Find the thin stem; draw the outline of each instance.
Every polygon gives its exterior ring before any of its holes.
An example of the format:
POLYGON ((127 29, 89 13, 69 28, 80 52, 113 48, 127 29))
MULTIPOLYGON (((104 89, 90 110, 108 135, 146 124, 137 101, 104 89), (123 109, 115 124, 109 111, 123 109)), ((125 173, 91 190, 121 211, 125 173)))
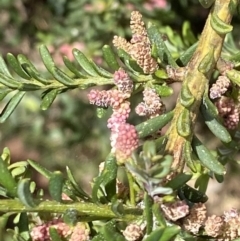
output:
POLYGON ((77 211, 80 218, 89 218, 92 220, 106 219, 110 219, 114 218, 122 220, 129 221, 136 219, 139 216, 143 214, 141 209, 125 207, 124 215, 119 218, 111 209, 111 206, 107 205, 103 205, 99 204, 99 205, 91 203, 78 202, 60 203, 53 201, 41 201, 37 207, 29 208, 24 206, 20 201, 16 200, 8 199, 10 200, 0 200, 0 211, 5 213, 10 212, 35 212, 64 213, 69 209, 73 209, 77 211))

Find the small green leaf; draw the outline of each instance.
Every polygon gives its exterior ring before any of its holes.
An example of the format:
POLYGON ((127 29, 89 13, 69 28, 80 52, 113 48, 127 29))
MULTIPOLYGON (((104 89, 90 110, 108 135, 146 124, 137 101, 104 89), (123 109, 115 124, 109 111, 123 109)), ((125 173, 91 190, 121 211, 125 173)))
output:
POLYGON ((63 240, 60 236, 58 232, 55 227, 52 226, 52 228, 50 225, 49 229, 49 233, 52 241, 63 241, 63 240))
POLYGON ((87 75, 84 74, 80 72, 74 64, 65 56, 63 56, 63 59, 64 63, 68 69, 78 77, 81 78, 87 78, 87 75))
POLYGON ((51 105, 57 96, 59 92, 59 90, 57 89, 50 89, 46 91, 46 93, 45 91, 43 96, 42 98, 42 102, 40 108, 43 110, 47 110, 51 105))
POLYGON ((40 74, 36 68, 29 59, 25 56, 21 54, 20 53, 17 57, 18 60, 21 66, 27 74, 31 77, 35 79, 41 83, 45 85, 51 83, 51 81, 44 79, 40 74))
POLYGON ((163 97, 167 97, 173 94, 173 89, 171 87, 164 85, 155 85, 153 86, 159 96, 163 97))
POLYGON ((8 94, 12 91, 11 89, 3 88, 1 88, 0 91, 0 101, 2 101, 7 95, 8 94))
POLYGON ((24 79, 30 80, 31 78, 22 68, 20 64, 14 55, 10 53, 7 54, 7 59, 8 63, 18 75, 24 79))
POLYGON ((197 40, 192 31, 191 26, 189 21, 184 21, 182 28, 182 34, 184 43, 188 46, 192 44, 196 43, 197 40))
POLYGON ((25 173, 26 169, 26 167, 22 166, 21 166, 14 168, 11 172, 11 174, 14 178, 18 176, 20 176, 25 173))
POLYGON ((166 187, 169 187, 173 189, 173 190, 177 190, 178 189, 183 185, 187 183, 192 177, 192 174, 184 173, 180 173, 166 184, 166 187))
POLYGON ((205 174, 200 175, 197 179, 194 186, 196 188, 203 193, 206 193, 209 181, 209 175, 204 173, 205 174))
POLYGON ((167 113, 154 118, 148 120, 144 122, 137 125, 136 128, 136 129, 138 133, 139 138, 143 138, 154 133, 163 127, 168 123, 170 122, 173 117, 173 112, 171 111, 167 113))
POLYGON ((5 61, 2 56, 1 54, 0 56, 0 73, 4 74, 6 77, 12 78, 12 76, 9 71, 5 61))
POLYGON ((29 178, 25 178, 18 181, 17 191, 18 197, 20 200, 26 207, 31 208, 35 207, 37 206, 34 200, 33 199, 32 195, 30 191, 30 184, 31 180, 29 178))
POLYGON ((107 187, 105 186, 110 185, 110 189, 108 195, 110 199, 116 194, 116 179, 118 166, 117 165, 115 156, 113 154, 109 154, 105 161, 104 168, 100 175, 98 176, 94 182, 94 184, 92 190, 92 198, 93 202, 97 202, 98 200, 98 191, 100 188, 102 186, 107 187))
POLYGON ((161 208, 160 210, 160 205, 158 203, 154 203, 152 207, 153 214, 154 214, 159 224, 159 226, 163 228, 167 226, 167 224, 163 213, 162 212, 161 208))
POLYGON ((198 44, 198 42, 197 42, 191 46, 185 51, 181 54, 177 61, 177 65, 178 64, 181 66, 186 66, 192 57, 197 48, 198 44))
POLYGON ((62 202, 62 195, 64 182, 65 180, 61 172, 57 171, 53 173, 49 180, 49 184, 48 186, 49 192, 52 198, 58 202, 62 202))
POLYGON ((73 54, 75 58, 78 63, 84 70, 87 74, 94 77, 99 76, 99 75, 95 69, 94 68, 92 64, 86 57, 82 52, 77 49, 73 49, 73 54))
POLYGON ((12 196, 16 196, 16 192, 17 184, 15 180, 12 176, 9 170, 8 169, 7 163, 1 156, 0 159, 0 183, 5 189, 6 187, 7 192, 12 196))
POLYGON ((233 27, 232 25, 226 23, 220 19, 216 13, 212 13, 211 15, 210 22, 211 25, 214 30, 219 34, 226 34, 232 31, 233 27))
POLYGON ((195 135, 193 138, 192 145, 193 149, 196 153, 202 165, 206 167, 211 171, 214 173, 221 175, 225 174, 226 172, 225 168, 224 167, 212 154, 208 149, 208 148, 203 145, 198 139, 195 135))
POLYGON ((98 107, 97 109, 96 107, 96 114, 98 118, 104 118, 102 117, 106 116, 107 112, 107 108, 98 107))
POLYGON ((191 170, 192 172, 196 173, 201 170, 198 169, 198 167, 197 158, 194 153, 192 149, 192 147, 190 141, 186 141, 184 145, 183 154, 183 158, 184 158, 187 165, 191 170))
POLYGON ((42 166, 38 163, 34 161, 28 159, 27 161, 30 165, 31 166, 38 172, 42 175, 48 179, 51 179, 49 178, 53 175, 52 172, 51 172, 44 167, 42 166))
POLYGON ((145 192, 144 195, 144 203, 145 207, 144 210, 144 214, 146 221, 147 224, 146 229, 146 233, 149 234, 152 232, 153 226, 153 219, 152 206, 154 202, 153 201, 152 197, 147 194, 149 193, 145 192))
POLYGON ((26 240, 30 240, 29 224, 28 216, 27 213, 21 213, 20 216, 19 223, 18 221, 17 228, 18 226, 20 236, 24 238, 26 240))
POLYGON ((70 226, 74 226, 78 221, 78 211, 75 209, 72 208, 68 209, 65 211, 63 215, 63 219, 64 223, 68 224, 70 226))
POLYGON ((114 221, 111 221, 109 222, 105 225, 102 227, 101 232, 103 235, 105 239, 103 240, 108 241, 114 241, 112 240, 119 241, 126 241, 124 237, 119 233, 118 232, 116 228, 116 225, 114 221))
POLYGON ((123 215, 124 215, 125 212, 124 207, 122 202, 118 200, 116 196, 113 199, 112 197, 111 204, 111 210, 113 211, 115 215, 121 217, 123 215))
POLYGON ((154 75, 159 78, 162 79, 168 79, 169 78, 167 73, 166 70, 162 69, 158 69, 158 70, 154 72, 154 75))
POLYGON ((212 133, 223 142, 225 143, 229 143, 232 139, 231 136, 225 127, 215 118, 214 117, 204 105, 201 105, 201 112, 204 118, 206 124, 212 133))
POLYGON ((110 68, 116 71, 120 68, 120 67, 117 60, 116 55, 112 49, 109 45, 104 45, 102 49, 103 53, 103 56, 106 62, 110 68))
POLYGON ((231 81, 239 86, 240 86, 240 72, 236 70, 233 69, 226 72, 227 77, 231 80, 231 81))
POLYGON ((29 66, 31 65, 29 65, 25 63, 26 64, 22 64, 22 68, 26 71, 26 73, 34 79, 41 83, 45 85, 51 84, 53 82, 51 81, 50 81, 40 76, 41 75, 37 72, 34 72, 32 68, 29 66))
POLYGON ((55 65, 55 64, 51 56, 49 51, 45 45, 41 45, 39 49, 40 54, 42 58, 44 64, 47 69, 50 73, 52 73, 52 69, 55 65))
POLYGON ((149 25, 147 29, 148 35, 152 45, 156 47, 157 52, 162 64, 166 65, 170 65, 174 68, 177 68, 178 66, 172 56, 170 52, 167 48, 161 35, 159 31, 157 26, 151 23, 149 23, 149 25))
POLYGON ((177 121, 177 131, 180 136, 184 137, 188 137, 191 133, 191 126, 190 111, 188 109, 184 108, 184 109, 180 114, 177 121))
POLYGON ((66 170, 68 178, 70 181, 73 187, 75 188, 78 193, 80 197, 81 198, 86 199, 90 199, 89 195, 78 185, 71 171, 67 165, 66 170))
POLYGON ((58 68, 55 65, 53 68, 52 66, 51 73, 56 80, 64 85, 72 87, 73 86, 77 86, 77 82, 76 84, 73 79, 66 74, 58 68))
POLYGON ((205 8, 207 8, 211 7, 211 5, 216 1, 214 0, 199 0, 200 4, 205 8))
POLYGON ((98 233, 98 234, 94 236, 91 240, 92 241, 106 241, 104 235, 102 233, 98 233))
POLYGON ((0 73, 0 83, 12 89, 18 89, 21 84, 21 83, 16 81, 10 77, 7 76, 7 75, 0 73))
POLYGON ((111 73, 99 66, 91 60, 88 61, 92 64, 93 67, 100 76, 107 78, 113 78, 113 74, 111 73))
POLYGON ((216 179, 218 183, 223 183, 224 179, 224 176, 222 175, 214 174, 215 178, 216 179))
POLYGON ((41 89, 41 86, 37 84, 29 83, 21 83, 21 84, 18 89, 21 91, 33 91, 41 89))
POLYGON ((0 115, 0 123, 1 123, 5 122, 8 118, 13 112, 16 108, 24 96, 26 92, 18 91, 10 100, 7 104, 2 111, 0 115))
POLYGON ((194 103, 195 99, 194 97, 189 89, 189 87, 185 84, 184 84, 181 89, 180 96, 180 102, 184 107, 188 108, 194 103))
POLYGON ((159 241, 162 236, 165 229, 165 227, 160 227, 162 228, 157 228, 146 237, 143 241, 159 241))
POLYGON ((182 229, 178 226, 174 225, 172 226, 167 226, 164 230, 162 235, 159 240, 160 241, 169 241, 173 239, 181 230, 182 229))
POLYGON ((217 108, 212 102, 209 98, 207 92, 208 94, 208 87, 206 92, 205 90, 205 92, 203 98, 203 104, 209 113, 214 117, 218 117, 218 112, 217 108))

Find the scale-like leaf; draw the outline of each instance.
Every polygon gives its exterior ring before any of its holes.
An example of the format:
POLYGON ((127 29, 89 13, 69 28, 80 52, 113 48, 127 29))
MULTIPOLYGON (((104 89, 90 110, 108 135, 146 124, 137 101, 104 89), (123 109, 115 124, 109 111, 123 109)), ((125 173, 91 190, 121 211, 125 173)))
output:
POLYGON ((221 20, 217 14, 216 13, 212 13, 211 15, 210 22, 212 28, 219 34, 226 34, 232 31, 233 27, 232 25, 228 24, 221 20))
POLYGON ((16 93, 7 104, 4 108, 0 115, 0 123, 1 123, 5 122, 7 118, 11 115, 18 105, 24 96, 25 94, 25 92, 20 91, 16 93))
POLYGON ((194 103, 195 99, 194 97, 189 89, 189 87, 185 84, 184 84, 181 89, 180 96, 180 102, 184 107, 188 108, 194 103))
POLYGON ((177 131, 180 136, 184 137, 188 137, 191 133, 191 126, 190 111, 188 109, 184 108, 184 109, 180 114, 177 120, 177 131))

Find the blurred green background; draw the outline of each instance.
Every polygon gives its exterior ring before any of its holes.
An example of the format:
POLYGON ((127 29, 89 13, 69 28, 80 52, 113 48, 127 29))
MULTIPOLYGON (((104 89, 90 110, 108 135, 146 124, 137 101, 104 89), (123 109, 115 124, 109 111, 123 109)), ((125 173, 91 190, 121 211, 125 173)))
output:
MULTIPOLYGON (((104 44, 110 44, 115 34, 129 39, 131 35, 129 26, 130 12, 137 9, 143 14, 145 22, 150 20, 162 27, 162 32, 166 34, 168 39, 167 43, 172 53, 177 56, 195 41, 201 32, 209 10, 202 8, 197 0, 121 0, 117 1, 99 0, 0 0, 0 52, 4 56, 9 52, 15 54, 24 53, 43 73, 45 70, 38 53, 38 45, 46 44, 53 56, 56 63, 64 69, 61 56, 65 55, 72 59, 71 49, 77 48, 84 52, 88 57, 92 57, 97 63, 102 64, 102 58, 101 49, 104 44), (184 41, 182 37, 183 31, 182 26, 184 22, 187 31, 191 28, 193 33, 191 41, 184 41)), ((99 163, 103 161, 110 150, 109 131, 105 125, 110 112, 101 119, 97 118, 95 107, 88 104, 87 91, 73 90, 59 95, 50 109, 43 112, 39 107, 41 94, 37 92, 28 93, 17 109, 6 123, 1 125, 0 140, 1 149, 7 145, 10 149, 13 161, 20 161, 28 158, 37 161, 51 170, 64 170, 65 166, 69 166, 73 171, 78 181, 84 181, 86 190, 89 190, 89 182, 97 172, 99 163)), ((41 187, 46 187, 48 181, 36 174, 36 179, 41 187)), ((132 114, 130 119, 131 123, 138 123, 142 120, 132 114)), ((174 99, 168 99, 167 108, 172 108, 174 99)), ((5 102, 0 104, 1 110, 8 99, 6 98, 5 102)), ((175 86, 176 91, 180 86, 175 86)))

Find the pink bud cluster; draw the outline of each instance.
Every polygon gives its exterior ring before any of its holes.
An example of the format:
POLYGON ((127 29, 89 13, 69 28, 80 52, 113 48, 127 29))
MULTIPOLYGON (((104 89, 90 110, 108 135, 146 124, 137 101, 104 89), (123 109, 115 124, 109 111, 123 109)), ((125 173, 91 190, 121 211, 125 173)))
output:
POLYGON ((239 106, 236 104, 235 104, 233 99, 226 97, 222 97, 215 103, 220 115, 224 120, 224 125, 229 129, 233 129, 237 128, 238 124, 239 124, 240 110, 239 106))
POLYGON ((111 135, 110 139, 112 148, 112 152, 116 154, 118 161, 122 161, 130 157, 132 153, 138 146, 138 135, 136 130, 134 126, 127 123, 126 122, 127 119, 131 110, 130 107, 130 102, 125 100, 130 97, 133 89, 133 83, 126 72, 121 68, 114 73, 114 82, 118 89, 104 90, 101 91, 97 90, 91 90, 88 96, 90 103, 102 107, 107 107, 109 106, 113 108, 113 113, 109 119, 107 126, 111 131, 111 135))
POLYGON ((210 89, 210 98, 213 99, 219 98, 227 91, 229 87, 231 82, 230 81, 227 77, 228 76, 219 76, 217 80, 216 79, 216 83, 214 83, 210 89))
POLYGON ((71 227, 65 223, 59 218, 57 218, 50 221, 34 227, 30 233, 31 237, 33 241, 50 241, 52 240, 50 236, 49 229, 54 227, 57 231, 60 237, 65 238, 71 238, 68 240, 73 241, 88 241, 89 239, 89 231, 83 223, 77 223, 77 225, 73 227, 71 227))
POLYGON ((147 87, 143 92, 143 102, 139 103, 135 110, 138 115, 143 116, 147 116, 151 118, 155 117, 164 113, 165 111, 165 106, 161 100, 161 99, 158 94, 157 94, 155 89, 147 87))

